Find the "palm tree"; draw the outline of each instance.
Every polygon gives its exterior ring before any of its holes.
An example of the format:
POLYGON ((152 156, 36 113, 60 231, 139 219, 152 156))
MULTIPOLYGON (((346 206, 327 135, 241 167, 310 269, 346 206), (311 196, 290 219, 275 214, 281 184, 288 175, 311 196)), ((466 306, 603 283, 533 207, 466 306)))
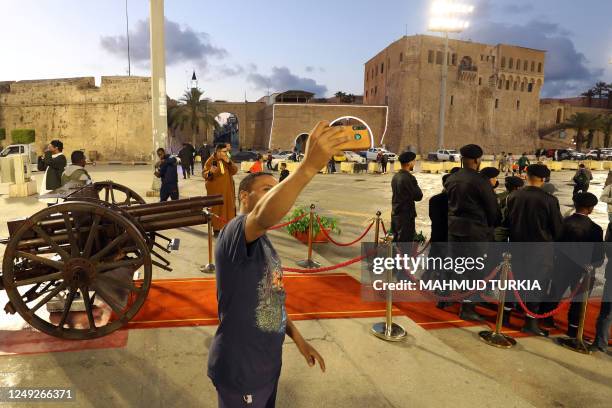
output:
POLYGON ((203 92, 198 88, 192 88, 187 90, 179 100, 179 104, 168 111, 168 122, 172 129, 178 128, 183 131, 185 125, 189 125, 189 129, 191 129, 192 145, 196 147, 196 137, 199 133, 202 127, 204 130, 205 139, 207 140, 208 130, 211 126, 216 129, 219 125, 215 118, 218 114, 214 108, 210 104, 210 99, 202 98, 203 92))
POLYGON ((595 128, 598 120, 598 116, 590 113, 578 112, 569 117, 563 125, 564 129, 574 129, 576 132, 576 150, 580 152, 584 141, 584 130, 595 128))
POLYGON ((610 147, 610 136, 612 132, 612 114, 607 114, 607 115, 600 117, 598 121, 598 129, 603 133, 604 137, 604 147, 610 147))

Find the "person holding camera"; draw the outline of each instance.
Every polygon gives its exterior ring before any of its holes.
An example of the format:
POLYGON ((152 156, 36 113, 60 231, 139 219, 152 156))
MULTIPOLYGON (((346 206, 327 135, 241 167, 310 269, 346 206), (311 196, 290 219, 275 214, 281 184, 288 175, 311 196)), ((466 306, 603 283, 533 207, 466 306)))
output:
POLYGON ((236 216, 235 195, 235 190, 233 176, 237 173, 238 168, 231 160, 228 156, 228 148, 226 144, 218 144, 213 155, 206 161, 202 175, 205 180, 207 195, 223 195, 223 205, 213 206, 210 210, 217 216, 212 218, 213 231, 216 236, 225 225, 236 216))
POLYGON ((249 174, 241 182, 239 188, 240 214, 226 225, 218 238, 215 255, 218 310, 220 322, 208 353, 208 374, 217 390, 219 407, 233 407, 274 408, 281 371, 283 343, 287 334, 292 340, 309 367, 318 365, 325 372, 324 359, 310 343, 306 341, 287 314, 285 307, 286 294, 283 283, 283 273, 279 257, 266 233, 269 228, 279 223, 293 206, 301 191, 305 188, 333 154, 338 154, 341 146, 352 140, 350 135, 342 134, 340 129, 324 121, 317 124, 306 144, 306 154, 299 168, 280 184, 272 174, 262 172, 249 174))
MULTIPOLYGON (((42 182, 40 195, 46 194, 61 187, 62 183, 62 175, 66 167, 67 163, 66 157, 63 153, 63 143, 59 140, 52 140, 44 150, 43 165, 45 172, 42 182)), ((57 198, 51 198, 49 199, 40 199, 40 201, 46 202, 48 206, 57 204, 57 198)))

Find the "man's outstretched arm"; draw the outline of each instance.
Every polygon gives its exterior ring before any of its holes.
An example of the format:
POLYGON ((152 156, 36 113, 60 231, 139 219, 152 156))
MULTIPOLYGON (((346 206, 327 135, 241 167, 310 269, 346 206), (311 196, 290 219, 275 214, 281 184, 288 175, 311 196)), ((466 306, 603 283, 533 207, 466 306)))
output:
POLYGON ((299 331, 292 321, 288 317, 287 320, 286 334, 293 339, 300 352, 306 360, 307 364, 311 367, 315 366, 315 362, 318 362, 321 369, 321 371, 325 372, 325 363, 323 357, 318 353, 314 347, 304 339, 299 331))
POLYGON ((342 135, 339 127, 329 127, 329 122, 320 121, 311 133, 307 142, 305 156, 298 169, 289 176, 281 183, 275 186, 260 199, 253 210, 247 216, 245 226, 245 233, 247 242, 252 242, 264 234, 268 228, 278 223, 291 208, 302 190, 311 180, 326 164, 331 156, 338 153, 340 145, 350 140, 350 136, 342 135))

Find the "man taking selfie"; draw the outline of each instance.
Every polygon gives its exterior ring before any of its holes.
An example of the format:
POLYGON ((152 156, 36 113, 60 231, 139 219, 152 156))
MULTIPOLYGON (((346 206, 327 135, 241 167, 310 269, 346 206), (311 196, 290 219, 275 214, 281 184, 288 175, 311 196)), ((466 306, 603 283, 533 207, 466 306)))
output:
POLYGON ((253 173, 245 177, 239 185, 240 214, 226 225, 219 237, 215 252, 218 306, 220 323, 209 351, 208 373, 218 392, 219 407, 274 407, 281 368, 282 350, 285 334, 292 338, 309 366, 313 367, 318 361, 321 371, 325 370, 324 360, 314 348, 304 339, 285 312, 285 292, 282 281, 283 275, 280 260, 266 233, 267 229, 280 222, 294 204, 300 193, 343 143, 348 142, 349 136, 340 134, 340 129, 329 126, 329 122, 320 122, 311 133, 306 146, 306 154, 299 168, 279 184, 270 173, 253 173))

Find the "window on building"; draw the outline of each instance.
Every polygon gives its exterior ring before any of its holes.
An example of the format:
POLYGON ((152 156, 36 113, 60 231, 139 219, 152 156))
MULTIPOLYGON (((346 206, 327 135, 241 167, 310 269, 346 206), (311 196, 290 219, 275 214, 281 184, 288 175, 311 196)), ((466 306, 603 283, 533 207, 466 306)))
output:
POLYGON ((515 92, 518 88, 518 83, 516 80, 514 83, 513 89, 515 92))
POLYGON ((452 65, 456 66, 457 64, 457 55, 458 54, 454 53, 452 55, 452 65))
POLYGON ((486 56, 486 61, 489 61, 490 57, 491 56, 486 56))
POLYGON ((434 63, 434 52, 433 50, 429 50, 428 53, 428 63, 434 63))
POLYGON ((454 95, 451 95, 450 102, 451 107, 454 103, 454 95))
POLYGON ((380 69, 381 74, 384 73, 384 63, 381 63, 381 71, 380 69))
POLYGON ((366 82, 369 81, 369 69, 366 73, 366 82))
POLYGON ((374 91, 374 95, 377 95, 377 86, 375 86, 374 91))
POLYGON ((517 100, 516 103, 516 109, 519 110, 520 108, 520 100, 517 100))
POLYGON ((525 83, 523 82, 521 82, 521 92, 524 92, 525 88, 525 83))
POLYGON ((501 91, 503 84, 503 80, 500 79, 498 85, 498 89, 500 89, 501 91))
POLYGON ((533 83, 529 83, 528 86, 528 92, 532 92, 533 88, 533 83))
POLYGON ((373 96, 374 96, 374 89, 373 87, 370 91, 370 95, 373 96))
POLYGON ((562 122, 562 109, 560 108, 558 108, 556 116, 556 124, 558 124, 562 122))
POLYGON ((521 60, 519 59, 517 59, 516 64, 516 69, 519 70, 521 69, 521 60))
POLYGON ((399 57, 399 62, 402 63, 403 61, 403 54, 404 53, 400 52, 399 57))
POLYGON ((482 77, 479 77, 478 84, 479 86, 482 85, 482 77))
POLYGON ((495 99, 495 109, 498 109, 499 105, 499 99, 495 99))
POLYGON ((506 62, 505 57, 502 57, 501 62, 501 68, 505 68, 506 62))
POLYGON ((366 98, 368 97, 368 93, 367 89, 365 94, 366 98))
POLYGON ((510 88, 510 81, 508 80, 506 80, 506 90, 509 90, 510 88))
POLYGON ((490 57, 492 58, 492 63, 494 66, 495 62, 495 56, 490 57))
POLYGON ((508 67, 509 69, 513 69, 513 58, 509 58, 509 62, 508 67))
POLYGON ((541 73, 542 71, 542 63, 538 63, 538 72, 541 73))
POLYGON ((526 59, 523 64, 523 70, 526 71, 528 70, 528 62, 526 59))
POLYGON ((534 72, 535 70, 535 62, 533 61, 531 61, 531 72, 534 72))
POLYGON ((443 62, 443 52, 439 51, 436 51, 436 64, 442 64, 443 62))

